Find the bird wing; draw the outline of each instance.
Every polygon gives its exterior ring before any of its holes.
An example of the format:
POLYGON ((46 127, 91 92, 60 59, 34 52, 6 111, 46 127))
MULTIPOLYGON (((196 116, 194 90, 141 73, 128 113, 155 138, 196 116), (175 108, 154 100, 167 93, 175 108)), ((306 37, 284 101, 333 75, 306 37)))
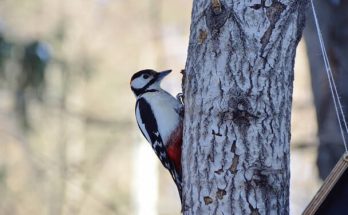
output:
POLYGON ((138 126, 145 137, 151 144, 155 152, 164 166, 168 169, 171 168, 172 165, 168 158, 167 152, 162 139, 159 132, 158 131, 158 125, 150 105, 148 103, 144 98, 139 98, 137 101, 136 109, 137 119, 138 126))
POLYGON ((150 105, 144 98, 139 98, 137 101, 136 107, 137 123, 141 131, 147 140, 150 142, 153 149, 164 167, 169 170, 170 173, 176 184, 179 191, 180 197, 181 198, 182 187, 181 182, 181 173, 177 172, 174 163, 170 159, 166 148, 164 145, 162 138, 159 133, 158 128, 157 122, 150 105))

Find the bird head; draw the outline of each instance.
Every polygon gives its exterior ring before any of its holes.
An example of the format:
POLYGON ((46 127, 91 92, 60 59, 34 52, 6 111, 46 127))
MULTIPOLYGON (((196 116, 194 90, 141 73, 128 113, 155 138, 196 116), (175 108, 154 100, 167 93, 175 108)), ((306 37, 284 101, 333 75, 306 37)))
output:
POLYGON ((147 90, 159 90, 160 86, 161 80, 171 72, 171 70, 161 71, 163 72, 157 72, 153 70, 147 69, 146 70, 142 70, 134 74, 131 79, 130 83, 132 91, 134 92, 136 96, 137 96, 143 93, 147 90))

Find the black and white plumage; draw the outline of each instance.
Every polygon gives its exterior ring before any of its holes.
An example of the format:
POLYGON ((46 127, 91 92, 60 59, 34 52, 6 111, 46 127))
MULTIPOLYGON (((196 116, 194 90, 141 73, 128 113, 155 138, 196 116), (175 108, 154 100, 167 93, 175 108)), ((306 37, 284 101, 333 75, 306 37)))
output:
POLYGON ((141 132, 150 144, 164 167, 168 169, 178 188, 179 193, 181 198, 181 156, 182 134, 182 104, 175 98, 161 88, 160 85, 162 79, 171 72, 170 70, 159 72, 150 69, 140 71, 134 74, 131 79, 131 88, 137 99, 135 109, 136 119, 141 132))

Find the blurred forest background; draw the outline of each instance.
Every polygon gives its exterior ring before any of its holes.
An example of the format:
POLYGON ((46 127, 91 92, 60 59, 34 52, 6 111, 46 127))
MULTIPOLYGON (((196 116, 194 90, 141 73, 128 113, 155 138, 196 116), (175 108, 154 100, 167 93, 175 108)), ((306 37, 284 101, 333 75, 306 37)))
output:
MULTIPOLYGON (((134 114, 135 99, 129 88, 129 81, 132 74, 140 69, 149 68, 175 70, 164 84, 166 89, 175 94, 180 91, 181 76, 179 72, 185 65, 190 22, 191 2, 182 0, 171 1, 151 0, 138 1, 84 0, 0 0, 0 215, 48 214, 52 215, 139 214, 179 214, 180 209, 177 191, 168 174, 161 168, 150 148, 144 141, 135 123, 134 114)), ((291 204, 292 214, 299 214, 314 194, 320 183, 317 178, 316 168, 314 164, 316 147, 316 126, 304 43, 300 43, 297 56, 293 113, 291 204)))

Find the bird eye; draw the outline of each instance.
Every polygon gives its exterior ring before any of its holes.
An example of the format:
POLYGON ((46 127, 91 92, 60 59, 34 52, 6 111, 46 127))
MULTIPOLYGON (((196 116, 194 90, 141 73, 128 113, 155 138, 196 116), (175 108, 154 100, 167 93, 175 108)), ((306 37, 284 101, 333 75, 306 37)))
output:
POLYGON ((145 74, 143 76, 144 80, 145 79, 149 78, 149 75, 145 74))

